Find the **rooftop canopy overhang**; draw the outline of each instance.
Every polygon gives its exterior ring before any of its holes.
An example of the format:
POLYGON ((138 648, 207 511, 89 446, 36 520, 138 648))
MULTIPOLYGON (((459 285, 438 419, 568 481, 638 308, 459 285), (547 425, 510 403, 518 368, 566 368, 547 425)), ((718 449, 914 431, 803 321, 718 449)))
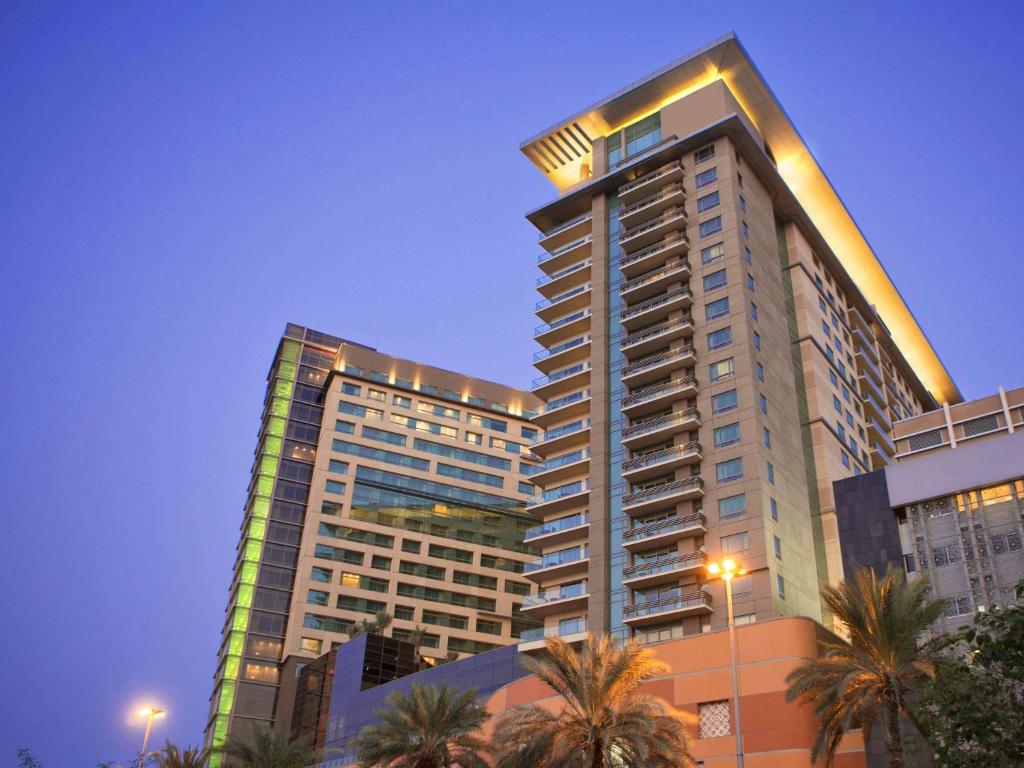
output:
POLYGON ((761 135, 777 171, 849 275, 882 320, 910 367, 937 402, 961 402, 960 392, 870 245, 783 109, 735 35, 730 33, 534 136, 521 144, 521 150, 552 182, 563 195, 590 183, 581 170, 583 165, 593 168, 591 149, 594 139, 608 135, 716 81, 723 81, 761 135))

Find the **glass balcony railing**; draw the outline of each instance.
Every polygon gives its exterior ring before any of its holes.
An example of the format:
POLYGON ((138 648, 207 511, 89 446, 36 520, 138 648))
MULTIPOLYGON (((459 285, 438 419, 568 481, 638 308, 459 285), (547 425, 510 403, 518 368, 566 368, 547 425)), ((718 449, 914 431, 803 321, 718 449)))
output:
POLYGON ((682 233, 678 233, 667 239, 644 248, 628 256, 624 256, 620 262, 620 268, 628 266, 633 263, 658 254, 680 244, 689 243, 686 235, 682 233))
POLYGON ((620 293, 624 294, 639 287, 653 283, 677 272, 690 270, 688 261, 684 259, 677 262, 671 265, 657 268, 625 282, 620 287, 620 293))
POLYGON ((712 598, 708 592, 702 590, 697 592, 674 595, 655 600, 639 602, 624 608, 624 618, 631 619, 656 615, 685 609, 703 607, 711 608, 712 598))
POLYGON ((706 553, 696 552, 643 562, 623 568, 623 578, 628 580, 648 577, 689 568, 702 566, 706 559, 706 553))
POLYGON ((692 294, 690 288, 679 288, 672 291, 632 306, 623 309, 620 315, 622 321, 628 320, 644 313, 675 301, 687 298, 692 298, 692 294))
POLYGON ((589 343, 591 339, 591 335, 587 334, 559 344, 548 349, 541 350, 533 355, 533 361, 535 362, 560 353, 581 345, 589 343))
POLYGON ((537 439, 533 442, 538 443, 547 442, 563 436, 587 429, 590 425, 590 419, 582 419, 560 426, 556 428, 539 434, 537 439))
POLYGON ((680 183, 675 183, 646 198, 624 208, 619 212, 620 219, 641 211, 654 205, 670 197, 684 192, 684 186, 680 183))
POLYGON ((617 192, 620 196, 628 193, 633 190, 678 170, 682 170, 680 161, 675 161, 659 168, 652 172, 638 178, 631 182, 621 186, 617 192))
POLYGON ((531 629, 523 632, 519 640, 521 643, 542 640, 548 637, 565 636, 582 633, 587 631, 587 622, 583 618, 563 621, 556 625, 540 628, 531 629))
POLYGON ((552 534, 581 527, 589 523, 589 514, 577 514, 568 517, 546 522, 540 525, 532 527, 526 530, 524 536, 524 540, 527 541, 552 534))
POLYGON ((590 316, 591 310, 587 308, 548 323, 537 326, 534 330, 534 335, 537 336, 557 329, 584 318, 590 316))
POLYGON ((536 284, 538 288, 542 286, 578 271, 590 267, 592 263, 591 258, 584 261, 571 265, 549 275, 545 275, 537 279, 536 284))
POLYGON ((685 209, 681 206, 677 206, 666 211, 655 219, 651 221, 623 232, 619 237, 619 242, 623 243, 640 235, 666 225, 678 219, 685 219, 685 209))
POLYGON ((632 333, 623 338, 620 344, 620 348, 624 350, 629 347, 668 332, 681 328, 694 326, 690 313, 680 317, 660 323, 656 325, 646 329, 632 333))
POLYGON ((685 479, 662 484, 623 495, 622 502, 624 506, 646 503, 696 489, 703 489, 704 485, 703 479, 699 476, 693 476, 685 479))
POLYGON ((542 590, 535 596, 524 597, 523 602, 523 607, 528 608, 583 596, 587 594, 587 580, 584 581, 561 586, 546 590, 542 590))
POLYGON ((544 240, 577 224, 583 222, 592 218, 592 213, 588 211, 539 234, 539 240, 544 240))
POLYGON ((695 440, 683 445, 674 446, 638 455, 622 463, 622 472, 626 473, 671 462, 681 458, 700 454, 702 449, 701 444, 695 440))
POLYGON ((542 264, 550 260, 558 258, 568 252, 591 242, 592 238, 589 234, 556 249, 554 251, 541 253, 538 257, 538 264, 542 264))
POLYGON ((695 377, 690 376, 664 383, 654 385, 637 390, 622 400, 621 407, 630 407, 696 386, 697 381, 695 377))
POLYGON ((699 411, 692 407, 681 411, 659 416, 632 424, 621 432, 624 440, 657 431, 673 425, 682 424, 694 420, 699 420, 699 411))
POLYGON ((590 363, 584 362, 553 373, 547 376, 538 377, 532 381, 532 389, 536 389, 543 386, 557 382, 583 372, 590 370, 590 363))
POLYGON ((549 471, 561 467, 566 466, 586 460, 590 458, 590 453, 589 449, 583 449, 551 459, 538 467, 529 474, 536 474, 549 471))
POLYGON ((569 496, 584 492, 589 490, 589 480, 581 480, 544 491, 543 493, 530 498, 527 502, 528 506, 535 506, 554 501, 569 496))
POLYGON ((540 310, 581 294, 591 289, 591 285, 588 283, 572 289, 550 299, 545 299, 537 302, 535 306, 535 310, 540 310))
POLYGON ((569 548, 546 554, 539 560, 526 563, 524 567, 524 573, 529 573, 557 566, 578 562, 589 557, 589 546, 569 548))
POLYGON ((577 402, 583 401, 591 396, 591 389, 587 389, 578 392, 572 393, 563 397, 558 398, 549 402, 538 410, 538 415, 549 413, 577 402))
POLYGON ((706 527, 706 516, 702 513, 694 513, 684 516, 674 516, 652 523, 624 531, 622 535, 623 544, 632 544, 671 533, 687 530, 698 530, 706 527))
POLYGON ((691 345, 684 345, 684 346, 638 359, 624 366, 622 373, 623 376, 629 376, 671 361, 695 355, 695 348, 691 345))

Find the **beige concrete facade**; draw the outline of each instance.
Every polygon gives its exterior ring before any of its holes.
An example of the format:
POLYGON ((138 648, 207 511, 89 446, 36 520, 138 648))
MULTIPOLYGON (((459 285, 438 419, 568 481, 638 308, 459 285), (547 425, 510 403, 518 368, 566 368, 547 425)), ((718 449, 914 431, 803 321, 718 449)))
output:
MULTIPOLYGON (((751 572, 736 583, 736 613, 740 624, 794 613, 822 620, 819 587, 843 577, 832 482, 893 461, 892 422, 938 406, 851 273, 865 269, 866 258, 834 250, 822 230, 835 231, 834 221, 815 221, 780 169, 766 136, 780 134, 762 105, 740 97, 734 83, 748 73, 691 79, 692 86, 668 97, 658 80, 673 80, 668 68, 565 122, 564 129, 524 143, 523 150, 559 187, 561 195, 527 216, 540 232, 540 293, 537 367, 544 376, 535 391, 545 402, 534 422, 543 431, 534 450, 546 463, 534 479, 544 492, 530 503, 529 512, 557 532, 540 544, 544 557, 526 574, 540 586, 540 597, 524 610, 544 621, 545 633, 579 638, 585 630, 608 631, 652 642, 718 629, 726 625, 722 583, 708 580, 704 564, 730 555, 751 572), (576 160, 556 164, 544 155, 580 135, 576 160)), ((912 350, 946 398, 960 398, 931 348, 912 350)), ((902 338, 915 335, 906 307, 886 304, 902 338)), ((540 646, 532 635, 524 649, 540 646)), ((671 66, 694 69, 691 60, 671 66)))
POLYGON ((1024 430, 1024 387, 1007 391, 1000 387, 996 394, 895 422, 893 428, 897 462, 914 456, 947 449, 953 449, 1002 435, 1024 430))
POLYGON ((300 666, 349 638, 353 625, 384 611, 394 618, 386 633, 402 639, 418 626, 427 630, 420 649, 428 661, 472 654, 512 643, 537 622, 519 611, 535 589, 521 572, 537 551, 528 543, 533 522, 525 512, 525 500, 532 494, 530 448, 536 429, 527 421, 538 401, 532 394, 378 352, 370 348, 296 326, 289 326, 270 372, 266 407, 229 603, 207 735, 208 744, 259 725, 289 726, 294 685, 300 666))

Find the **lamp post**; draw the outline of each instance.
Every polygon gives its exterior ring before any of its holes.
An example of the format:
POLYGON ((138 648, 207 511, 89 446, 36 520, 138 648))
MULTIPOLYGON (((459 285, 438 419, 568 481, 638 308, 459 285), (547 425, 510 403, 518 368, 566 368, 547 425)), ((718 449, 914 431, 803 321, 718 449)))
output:
POLYGON ((142 748, 140 754, 139 767, 143 768, 144 762, 146 757, 153 721, 166 715, 165 711, 157 708, 147 707, 139 710, 139 715, 146 718, 146 726, 142 748))
POLYGON ((729 637, 733 700, 733 714, 735 725, 737 764, 737 768, 744 768, 744 761, 738 685, 738 651, 733 613, 732 590, 732 581, 734 577, 744 575, 746 570, 737 566, 735 562, 730 559, 725 559, 720 563, 712 563, 707 566, 707 570, 710 575, 719 577, 725 582, 727 609, 727 620, 729 637))

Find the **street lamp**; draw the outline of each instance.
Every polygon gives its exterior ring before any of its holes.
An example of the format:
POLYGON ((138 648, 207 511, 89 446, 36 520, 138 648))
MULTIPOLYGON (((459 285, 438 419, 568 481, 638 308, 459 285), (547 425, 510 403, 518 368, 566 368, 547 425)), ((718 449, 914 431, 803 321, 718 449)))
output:
POLYGON ((737 768, 744 768, 744 762, 738 684, 738 654, 733 613, 732 590, 732 581, 734 577, 745 575, 746 569, 738 567, 732 559, 725 559, 720 563, 711 563, 707 565, 707 570, 710 575, 719 577, 725 582, 727 609, 727 621, 729 634, 733 700, 733 712, 735 724, 737 763, 737 768))
POLYGON ((149 740, 154 719, 165 717, 166 712, 160 709, 151 707, 146 707, 139 710, 138 714, 146 719, 146 727, 142 749, 140 756, 139 767, 143 768, 144 763, 147 752, 149 740))

